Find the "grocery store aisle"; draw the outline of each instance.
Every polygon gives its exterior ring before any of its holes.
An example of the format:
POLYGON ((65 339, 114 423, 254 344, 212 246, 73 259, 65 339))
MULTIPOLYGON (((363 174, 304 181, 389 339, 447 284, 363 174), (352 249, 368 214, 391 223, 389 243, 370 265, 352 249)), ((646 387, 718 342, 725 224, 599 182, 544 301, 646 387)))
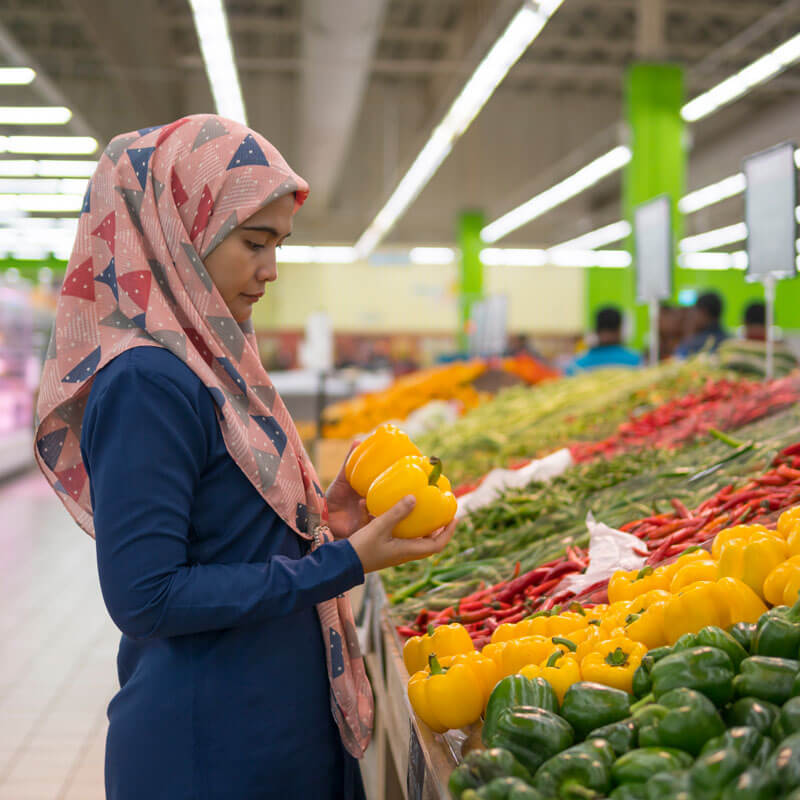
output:
POLYGON ((93 541, 78 528, 37 470, 0 486, 0 800, 101 800, 103 796, 103 762, 107 704, 117 687, 115 661, 118 633, 106 614, 97 581, 93 541))

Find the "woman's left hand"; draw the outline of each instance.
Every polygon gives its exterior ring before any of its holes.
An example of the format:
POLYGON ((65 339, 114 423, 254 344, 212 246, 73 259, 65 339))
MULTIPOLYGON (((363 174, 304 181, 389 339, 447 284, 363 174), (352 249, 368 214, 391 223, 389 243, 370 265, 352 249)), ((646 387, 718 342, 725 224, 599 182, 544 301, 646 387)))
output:
MULTIPOLYGON (((336 478, 327 490, 326 496, 329 516, 328 525, 332 533, 337 540, 349 537, 353 532, 363 527, 368 523, 370 518, 367 512, 365 499, 361 498, 350 485, 345 476, 345 469, 346 459, 336 478)), ((361 442, 355 441, 348 452, 348 457, 351 452, 361 442)))

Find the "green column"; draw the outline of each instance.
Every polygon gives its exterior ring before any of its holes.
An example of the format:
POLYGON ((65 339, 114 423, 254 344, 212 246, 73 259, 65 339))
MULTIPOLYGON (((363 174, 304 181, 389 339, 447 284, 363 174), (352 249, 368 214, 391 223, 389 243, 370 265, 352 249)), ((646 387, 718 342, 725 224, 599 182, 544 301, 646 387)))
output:
MULTIPOLYGON (((662 194, 670 195, 672 203, 673 229, 677 254, 677 243, 682 235, 683 226, 677 203, 685 192, 686 154, 685 125, 679 113, 684 101, 684 73, 680 66, 670 64, 638 63, 629 67, 625 83, 625 111, 632 157, 623 173, 623 217, 633 225, 633 211, 636 206, 662 194)), ((633 345, 642 347, 648 326, 647 307, 635 304, 635 270, 631 267, 625 270, 591 269, 587 281, 587 324, 591 324, 597 308, 605 303, 614 304, 634 314, 633 345)), ((625 244, 633 255, 633 235, 625 244)))
POLYGON ((483 245, 479 234, 485 223, 483 212, 470 211, 460 213, 458 221, 458 237, 460 248, 459 293, 460 325, 458 338, 461 349, 466 351, 467 343, 467 331, 472 305, 483 297, 483 266, 479 256, 483 245))

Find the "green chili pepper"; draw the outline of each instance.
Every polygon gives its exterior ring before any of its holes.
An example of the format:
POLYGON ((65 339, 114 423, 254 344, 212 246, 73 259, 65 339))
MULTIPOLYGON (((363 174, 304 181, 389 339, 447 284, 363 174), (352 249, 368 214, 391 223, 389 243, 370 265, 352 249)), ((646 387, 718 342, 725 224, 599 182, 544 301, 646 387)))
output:
POLYGON ((554 713, 545 709, 522 706, 514 706, 503 710, 497 720, 496 729, 491 738, 489 744, 494 747, 501 747, 510 751, 524 767, 533 773, 547 759, 567 748, 573 743, 574 733, 569 723, 554 713))
POLYGON ((704 695, 692 689, 680 688, 669 691, 660 697, 658 705, 647 707, 639 712, 642 718, 639 727, 639 745, 643 747, 662 746, 683 750, 695 756, 699 754, 705 743, 710 739, 724 733, 725 726, 711 701, 704 695))
POLYGON ((632 686, 634 697, 640 699, 647 695, 652 689, 652 670, 656 662, 649 653, 643 657, 638 667, 634 672, 632 686))
POLYGON ((764 735, 768 734, 779 713, 779 708, 771 703, 752 697, 745 697, 739 699, 730 706, 725 713, 725 722, 729 727, 742 726, 749 726, 754 728, 764 735))
POLYGON ((558 700, 554 691, 548 682, 541 678, 530 679, 521 675, 515 674, 504 678, 498 682, 491 694, 487 705, 482 733, 482 741, 488 746, 496 728, 497 721, 501 712, 505 709, 514 706, 529 706, 543 708, 554 713, 558 713, 558 700))
POLYGON ((800 734, 793 734, 780 743, 765 766, 765 772, 776 779, 782 792, 786 792, 800 787, 800 734))
POLYGON ((451 774, 448 785, 451 796, 456 800, 468 789, 477 788, 499 777, 517 777, 528 782, 533 782, 530 774, 514 757, 510 752, 501 748, 493 748, 488 750, 475 750, 468 753, 461 763, 451 774))
POLYGON ((537 771, 534 785, 544 796, 562 798, 588 798, 605 795, 610 788, 609 768, 603 761, 589 753, 572 748, 549 759, 537 771))
POLYGON ((746 770, 725 787, 719 800, 774 800, 778 787, 776 780, 757 768, 753 767, 746 770))
POLYGON ((597 738, 607 741, 613 749, 616 756, 618 757, 636 747, 638 734, 637 725, 632 716, 617 722, 606 725, 591 731, 586 740, 588 742, 597 738))
POLYGON ((717 706, 723 706, 731 697, 734 672, 729 656, 723 651, 713 647, 706 646, 675 652, 656 663, 652 670, 653 692, 657 699, 672 689, 684 687, 694 689, 704 694, 717 706))
POLYGON ((779 606, 772 609, 763 614, 758 621, 753 644, 753 652, 762 655, 793 659, 797 658, 800 647, 800 598, 791 608, 785 606, 779 606))
POLYGON ((728 630, 732 637, 737 640, 748 653, 752 653, 752 647, 757 625, 754 623, 738 622, 728 630))
POLYGON ((565 694, 560 714, 569 722, 578 738, 582 739, 589 733, 599 727, 613 723, 628 717, 630 713, 630 699, 627 692, 601 684, 592 682, 578 682, 569 687, 565 694))
POLYGON ((696 645, 715 647, 727 653, 732 663, 735 670, 738 670, 741 662, 748 656, 748 652, 731 634, 716 626, 707 626, 699 631, 696 636, 696 645))
POLYGON ((645 785, 647 800, 690 800, 689 789, 689 777, 686 769, 675 772, 659 772, 649 779, 645 785))
POLYGON ((729 729, 723 734, 708 741, 701 751, 701 756, 722 749, 729 748, 741 753, 747 758, 748 762, 758 767, 764 766, 774 748, 774 744, 770 739, 763 736, 755 729, 747 726, 740 726, 729 729))
POLYGON ((792 696, 794 679, 800 669, 800 662, 792 659, 787 659, 765 656, 751 656, 743 661, 740 667, 740 673, 733 681, 734 690, 737 697, 750 696, 762 699, 780 705, 792 696))
POLYGON ((692 763, 692 758, 686 753, 677 749, 660 747, 647 747, 634 750, 620 757, 612 767, 611 772, 615 784, 638 783, 645 783, 655 774, 662 771, 673 772, 686 768, 692 763))
POLYGON ((800 697, 793 697, 786 702, 777 714, 773 724, 771 733, 775 742, 780 742, 793 734, 800 733, 800 697))
POLYGON ((737 778, 749 765, 747 757, 741 752, 731 747, 726 747, 701 755, 689 771, 689 785, 691 798, 699 800, 709 800, 718 796, 726 786, 737 778))
POLYGON ((494 779, 487 784, 477 789, 469 789, 462 795, 461 800, 543 800, 542 796, 538 791, 521 780, 513 777, 503 777, 494 779))

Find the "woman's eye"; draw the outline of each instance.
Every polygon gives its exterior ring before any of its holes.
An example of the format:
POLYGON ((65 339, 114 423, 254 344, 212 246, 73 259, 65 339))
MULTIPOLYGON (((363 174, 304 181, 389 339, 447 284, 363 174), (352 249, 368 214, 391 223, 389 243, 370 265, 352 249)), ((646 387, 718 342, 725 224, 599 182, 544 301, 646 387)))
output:
POLYGON ((247 241, 247 244, 250 249, 254 250, 258 250, 263 249, 265 245, 250 241, 247 241))

